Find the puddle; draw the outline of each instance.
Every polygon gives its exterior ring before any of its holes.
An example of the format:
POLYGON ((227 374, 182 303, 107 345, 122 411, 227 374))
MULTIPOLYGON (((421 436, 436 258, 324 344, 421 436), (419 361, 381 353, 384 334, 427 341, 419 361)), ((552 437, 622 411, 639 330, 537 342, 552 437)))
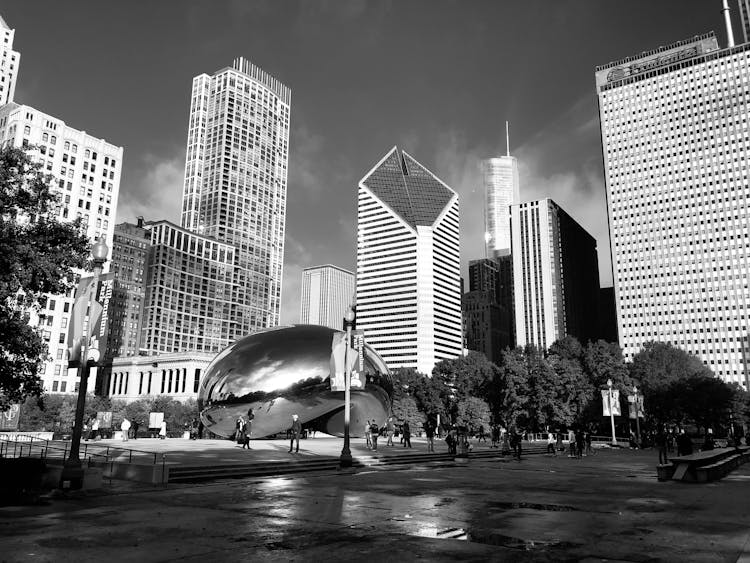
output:
POLYGON ((523 509, 527 509, 545 511, 560 512, 577 511, 578 509, 570 506, 562 505, 521 502, 500 502, 492 502, 487 505, 489 509, 502 510, 523 509))
POLYGON ((535 539, 531 540, 504 535, 490 530, 469 530, 467 533, 467 541, 489 545, 499 546, 524 551, 530 551, 554 548, 560 548, 564 549, 573 547, 578 544, 557 539, 543 540, 535 539))

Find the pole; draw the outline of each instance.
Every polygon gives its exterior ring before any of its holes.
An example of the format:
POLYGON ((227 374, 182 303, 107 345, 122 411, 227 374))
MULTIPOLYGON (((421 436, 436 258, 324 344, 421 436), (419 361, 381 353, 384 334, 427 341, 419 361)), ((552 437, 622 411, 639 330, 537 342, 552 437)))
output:
MULTIPOLYGON (((346 325, 345 369, 345 399, 344 422, 344 442, 340 458, 340 467, 344 468, 348 468, 352 467, 352 457, 350 449, 350 383, 351 375, 349 359, 350 351, 352 323, 349 318, 345 319, 346 325)), ((351 310, 347 314, 348 317, 351 310)))
POLYGON ((639 448, 641 445, 641 441, 640 422, 639 417, 640 419, 640 407, 638 390, 634 386, 635 413, 636 417, 636 439, 639 448))
POLYGON ((608 397, 611 423, 612 443, 613 446, 617 446, 617 443, 615 431, 615 425, 613 407, 612 403, 613 399, 612 387, 611 382, 609 382, 608 397))

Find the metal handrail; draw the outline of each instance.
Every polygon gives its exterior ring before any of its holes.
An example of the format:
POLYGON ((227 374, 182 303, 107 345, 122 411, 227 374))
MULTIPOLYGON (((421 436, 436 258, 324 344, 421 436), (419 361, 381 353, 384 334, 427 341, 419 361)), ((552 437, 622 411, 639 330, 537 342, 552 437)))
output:
MULTIPOLYGON (((13 453, 12 457, 22 457, 24 448, 28 445, 28 456, 31 457, 33 448, 38 447, 40 451, 40 457, 46 458, 49 451, 63 451, 63 458, 67 458, 68 450, 68 441, 62 442, 63 446, 62 448, 58 445, 58 441, 42 439, 34 436, 16 434, 22 436, 29 438, 28 440, 11 440, 9 436, 5 435, 1 435, 0 442, 0 457, 7 457, 10 450, 10 444, 13 444, 13 453), (38 442, 44 442, 39 445, 38 442)), ((83 444, 83 458, 100 457, 104 458, 106 462, 111 460, 113 452, 126 452, 128 459, 128 463, 132 463, 134 453, 137 455, 142 454, 150 457, 153 456, 152 461, 153 466, 157 464, 158 452, 151 452, 108 445, 90 444, 83 444), (92 451, 89 449, 100 448, 106 449, 104 453, 92 451)))

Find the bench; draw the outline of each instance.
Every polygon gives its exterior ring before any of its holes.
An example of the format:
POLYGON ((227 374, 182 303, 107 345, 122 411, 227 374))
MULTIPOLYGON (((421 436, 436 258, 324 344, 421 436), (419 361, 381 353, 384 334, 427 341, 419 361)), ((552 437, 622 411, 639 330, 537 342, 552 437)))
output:
POLYGON ((670 460, 672 466, 666 465, 657 466, 658 480, 675 480, 689 482, 708 482, 720 479, 740 465, 750 460, 750 446, 738 448, 723 448, 704 451, 689 455, 674 458, 670 460))

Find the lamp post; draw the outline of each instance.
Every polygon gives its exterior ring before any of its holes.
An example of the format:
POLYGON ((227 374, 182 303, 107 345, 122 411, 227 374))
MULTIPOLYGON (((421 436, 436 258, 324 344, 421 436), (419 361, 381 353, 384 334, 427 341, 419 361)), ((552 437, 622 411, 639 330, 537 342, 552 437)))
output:
POLYGON ((88 375, 89 370, 88 363, 89 343, 92 327, 90 312, 94 292, 96 291, 103 266, 108 256, 109 250, 102 235, 98 241, 92 246, 93 280, 87 292, 86 312, 84 318, 89 318, 84 323, 78 369, 79 387, 70 453, 65 463, 60 482, 70 481, 72 488, 81 488, 83 475, 79 453, 85 407, 88 375))
POLYGON ((610 379, 607 380, 608 392, 608 400, 610 416, 611 423, 612 443, 613 446, 617 446, 617 443, 615 431, 615 426, 613 406, 613 381, 610 379))
POLYGON ((351 370, 349 358, 351 345, 351 334, 352 328, 355 318, 355 313, 352 307, 349 307, 344 318, 344 323, 346 331, 345 364, 345 399, 344 422, 344 442, 340 458, 340 467, 344 468, 348 468, 352 467, 352 457, 350 449, 350 394, 351 370))
POLYGON ((636 423, 636 439, 639 448, 641 444, 639 416, 640 416, 640 407, 638 389, 636 385, 633 386, 634 402, 635 413, 636 423))

